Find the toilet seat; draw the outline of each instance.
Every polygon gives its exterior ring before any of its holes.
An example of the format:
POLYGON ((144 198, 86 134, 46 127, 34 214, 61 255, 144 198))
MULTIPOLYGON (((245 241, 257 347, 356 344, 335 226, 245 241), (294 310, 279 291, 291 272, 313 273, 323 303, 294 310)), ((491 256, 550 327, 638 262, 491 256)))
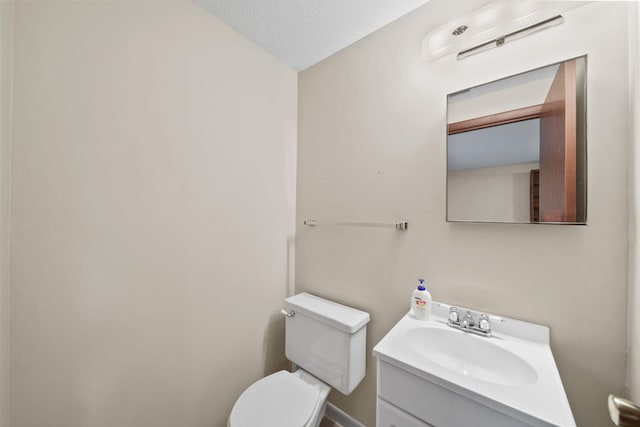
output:
POLYGON ((319 387, 301 379, 299 375, 293 374, 286 371, 279 371, 258 381, 245 390, 235 403, 229 418, 229 427, 305 427, 313 424, 315 416, 320 406, 324 404, 329 386, 319 387), (325 393, 323 388, 327 389, 325 393))

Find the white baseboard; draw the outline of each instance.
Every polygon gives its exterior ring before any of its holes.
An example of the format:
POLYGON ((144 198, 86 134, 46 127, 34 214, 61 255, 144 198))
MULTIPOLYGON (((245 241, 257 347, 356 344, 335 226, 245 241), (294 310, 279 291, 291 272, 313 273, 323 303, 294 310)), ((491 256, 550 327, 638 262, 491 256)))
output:
POLYGON ((326 416, 337 422, 344 427, 366 427, 365 425, 359 422, 329 402, 328 401, 325 413, 326 416))

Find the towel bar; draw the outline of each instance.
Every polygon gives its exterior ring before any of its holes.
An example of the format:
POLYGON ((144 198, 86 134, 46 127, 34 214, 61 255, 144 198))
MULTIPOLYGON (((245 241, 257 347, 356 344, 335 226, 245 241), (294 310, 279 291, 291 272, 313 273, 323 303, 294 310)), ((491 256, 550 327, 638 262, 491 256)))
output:
POLYGON ((304 224, 311 227, 322 226, 344 226, 367 227, 390 228, 395 228, 399 230, 408 230, 408 221, 401 221, 393 223, 386 223, 364 222, 320 222, 314 219, 308 219, 304 221, 304 224))

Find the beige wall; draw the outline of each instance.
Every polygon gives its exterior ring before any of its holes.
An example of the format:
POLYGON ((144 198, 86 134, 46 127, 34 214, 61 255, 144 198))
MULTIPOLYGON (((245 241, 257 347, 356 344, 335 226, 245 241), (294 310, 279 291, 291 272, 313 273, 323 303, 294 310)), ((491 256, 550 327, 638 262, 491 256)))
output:
MULTIPOLYGON (((428 30, 478 6, 476 1, 460 1, 454 9, 447 0, 432 0, 428 4, 300 74, 298 108, 299 116, 296 290, 315 293, 368 311, 372 318, 368 332, 369 351, 408 309, 409 296, 419 277, 425 277, 434 299, 548 325, 551 329, 552 348, 579 427, 607 426, 606 395, 611 392, 620 393, 623 389, 626 340, 627 260, 627 199, 628 109, 627 82, 627 3, 598 2, 567 12, 565 24, 459 62, 450 56, 435 63, 422 62, 420 52, 421 40, 428 30), (587 226, 564 226, 445 223, 446 150, 445 121, 447 93, 588 53, 588 124, 589 210, 587 226), (307 218, 346 221, 409 221, 409 231, 355 228, 307 228, 301 223, 307 218)), ((375 360, 369 356, 366 380, 349 398, 332 393, 331 400, 369 426, 375 425, 375 360)))
POLYGON ((471 221, 480 219, 486 222, 530 222, 530 170, 539 168, 539 163, 525 163, 505 166, 447 171, 447 217, 449 221, 471 221))
POLYGON ((554 74, 549 73, 549 76, 541 77, 535 80, 518 82, 520 84, 505 87, 498 82, 494 85, 484 84, 477 92, 473 91, 454 95, 447 99, 447 122, 452 123, 502 112, 544 103, 554 78, 554 74), (495 90, 486 89, 495 85, 495 90), (474 96, 468 96, 470 92, 474 96))
POLYGON ((630 109, 632 117, 629 123, 632 143, 630 146, 631 152, 629 156, 630 162, 630 201, 629 206, 630 210, 629 267, 629 324, 628 339, 629 353, 627 362, 627 383, 629 396, 636 402, 640 402, 640 253, 639 249, 640 235, 640 151, 637 146, 640 142, 640 33, 638 27, 640 20, 640 8, 637 3, 630 6, 629 25, 631 29, 629 50, 630 62, 630 109))
POLYGON ((43 2, 17 2, 15 9, 15 67, 11 319, 11 427, 95 427, 223 426, 234 401, 247 385, 283 364, 283 321, 276 315, 287 292, 287 244, 294 232, 297 74, 189 2, 43 2))
POLYGON ((11 116, 13 40, 13 19, 14 3, 9 1, 2 1, 0 5, 0 427, 9 427, 9 318, 10 242, 11 159, 11 131, 12 125, 11 116))

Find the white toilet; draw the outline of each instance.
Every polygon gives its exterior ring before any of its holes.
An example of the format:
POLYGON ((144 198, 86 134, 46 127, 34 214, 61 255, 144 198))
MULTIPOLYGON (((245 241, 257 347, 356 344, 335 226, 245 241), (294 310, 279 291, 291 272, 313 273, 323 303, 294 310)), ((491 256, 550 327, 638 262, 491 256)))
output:
POLYGON ((370 318, 368 313, 305 293, 302 293, 285 299, 286 321, 286 340, 285 351, 287 358, 300 368, 294 372, 280 371, 259 380, 247 388, 236 401, 228 420, 228 427, 317 427, 324 415, 327 396, 332 387, 346 395, 350 394, 364 377, 366 354, 366 326, 370 318))

